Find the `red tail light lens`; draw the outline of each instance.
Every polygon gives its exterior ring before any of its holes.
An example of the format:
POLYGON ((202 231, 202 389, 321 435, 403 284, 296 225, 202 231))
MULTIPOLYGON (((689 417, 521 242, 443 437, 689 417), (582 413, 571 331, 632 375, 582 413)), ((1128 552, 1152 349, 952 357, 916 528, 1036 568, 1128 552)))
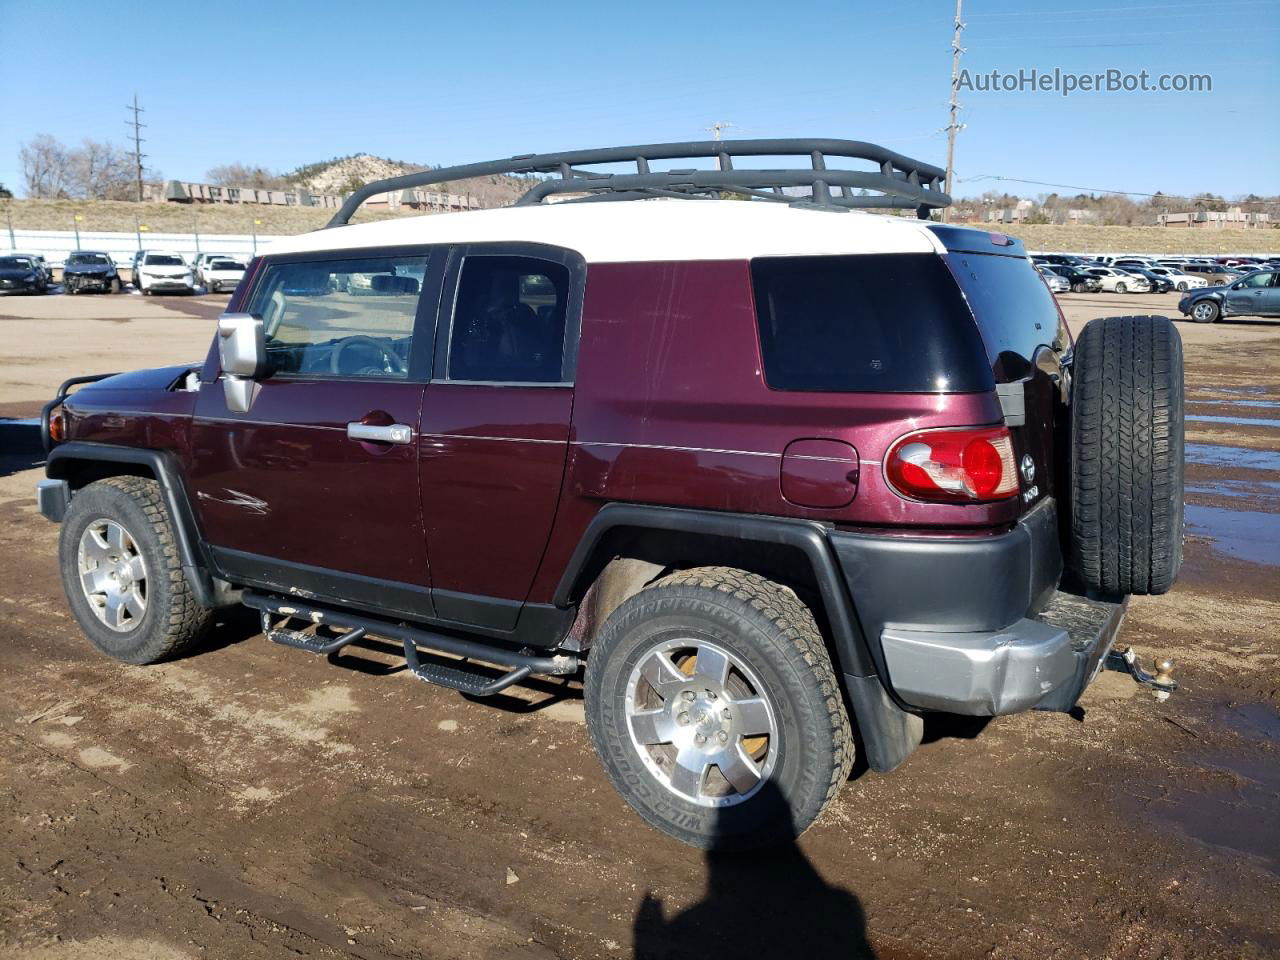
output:
POLYGON ((1004 426, 919 431, 902 437, 893 444, 885 461, 886 475, 891 486, 904 496, 920 500, 946 502, 986 502, 1004 499, 1018 492, 1018 483, 1010 434, 1004 426))

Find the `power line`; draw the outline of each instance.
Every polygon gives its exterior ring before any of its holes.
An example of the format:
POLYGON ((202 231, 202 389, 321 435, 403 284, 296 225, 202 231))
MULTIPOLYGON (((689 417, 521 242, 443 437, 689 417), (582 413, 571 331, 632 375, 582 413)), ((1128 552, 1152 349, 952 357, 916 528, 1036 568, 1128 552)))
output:
MULTIPOLYGON (((1039 21, 1049 18, 1084 13, 1094 13, 1112 15, 1121 15, 1132 12, 1157 10, 1162 11, 1189 8, 1204 9, 1204 3, 1166 3, 1129 6, 1120 6, 1066 9, 1050 11, 1039 9, 1023 11, 972 14, 972 18, 995 19, 1034 17, 1039 21)), ((1255 6, 1272 4, 1274 0, 1219 0, 1214 9, 1226 6, 1255 6)))
POLYGON ((140 129, 148 125, 140 123, 140 114, 146 111, 138 105, 138 98, 135 92, 132 105, 126 105, 125 109, 132 111, 133 117, 132 121, 126 120, 126 125, 133 126, 133 137, 135 148, 134 155, 136 170, 136 177, 137 199, 140 203, 143 199, 143 160, 146 155, 141 153, 141 143, 146 141, 140 137, 140 129))
MULTIPOLYGON (((955 135, 962 126, 957 123, 957 116, 960 105, 958 101, 959 77, 959 65, 961 56, 964 51, 960 44, 960 37, 965 25, 962 21, 962 0, 956 0, 956 6, 952 47, 952 68, 949 104, 949 122, 947 127, 948 141, 944 192, 950 195, 953 177, 955 135)), ((943 222, 947 220, 947 208, 943 206, 941 215, 943 222)))

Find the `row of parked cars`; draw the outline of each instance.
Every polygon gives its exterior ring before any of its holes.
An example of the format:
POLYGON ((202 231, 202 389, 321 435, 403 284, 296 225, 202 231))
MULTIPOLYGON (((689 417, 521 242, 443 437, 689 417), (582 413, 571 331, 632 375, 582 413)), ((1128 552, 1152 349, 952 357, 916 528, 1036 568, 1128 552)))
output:
MULTIPOLYGON (((131 261, 133 287, 144 294, 167 292, 194 293, 198 286, 215 293, 235 289, 246 269, 244 262, 222 254, 200 253, 191 264, 181 254, 162 251, 139 250, 131 261)), ((108 253, 88 250, 75 250, 64 259, 62 284, 64 292, 70 295, 92 292, 120 293, 124 285, 115 261, 108 253)), ((41 254, 15 253, 0 255, 0 293, 46 294, 55 286, 52 267, 41 254)))
POLYGON ((1280 317, 1280 257, 1155 257, 1127 255, 1088 258, 1069 254, 1035 254, 1030 257, 1044 281, 1054 293, 1074 292, 1155 293, 1176 292, 1182 294, 1178 307, 1181 313, 1199 322, 1212 322, 1224 316, 1280 317))

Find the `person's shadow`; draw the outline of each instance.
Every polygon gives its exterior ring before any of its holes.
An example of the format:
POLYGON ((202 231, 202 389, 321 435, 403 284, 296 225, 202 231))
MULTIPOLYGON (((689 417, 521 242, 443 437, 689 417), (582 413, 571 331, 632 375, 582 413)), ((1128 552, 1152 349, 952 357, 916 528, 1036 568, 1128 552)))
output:
MULTIPOLYGON (((668 918, 662 901, 647 892, 638 907, 633 926, 635 960, 707 960, 712 957, 801 958, 808 960, 833 956, 846 960, 874 960, 875 954, 866 937, 865 915, 860 901, 853 893, 827 883, 792 839, 763 848, 748 851, 712 849, 706 853, 707 888, 701 901, 668 918)), ((752 801, 765 807, 785 803, 777 786, 770 780, 752 801)))

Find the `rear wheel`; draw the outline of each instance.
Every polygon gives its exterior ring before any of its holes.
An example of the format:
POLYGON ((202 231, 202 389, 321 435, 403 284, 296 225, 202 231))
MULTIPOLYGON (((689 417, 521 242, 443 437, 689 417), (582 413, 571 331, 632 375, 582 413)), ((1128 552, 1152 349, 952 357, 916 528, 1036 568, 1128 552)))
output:
POLYGON ((101 651, 128 664, 147 664, 178 656, 200 638, 209 623, 210 612, 196 602, 183 571, 171 525, 157 482, 143 477, 115 477, 89 484, 74 496, 61 529, 59 555, 63 585, 72 612, 88 639, 101 651))
POLYGON ((1182 561, 1184 450, 1182 340, 1169 319, 1158 315, 1097 318, 1086 325, 1074 348, 1072 405, 1071 550, 1073 569, 1087 585, 1108 594, 1163 594, 1172 587, 1182 561))
POLYGON ((614 786, 645 820, 684 843, 701 848, 732 849, 782 840, 802 833, 833 799, 852 766, 854 746, 836 675, 811 612, 791 590, 754 574, 731 568, 705 566, 666 577, 624 602, 610 617, 590 651, 585 684, 588 724, 594 745, 614 786))

